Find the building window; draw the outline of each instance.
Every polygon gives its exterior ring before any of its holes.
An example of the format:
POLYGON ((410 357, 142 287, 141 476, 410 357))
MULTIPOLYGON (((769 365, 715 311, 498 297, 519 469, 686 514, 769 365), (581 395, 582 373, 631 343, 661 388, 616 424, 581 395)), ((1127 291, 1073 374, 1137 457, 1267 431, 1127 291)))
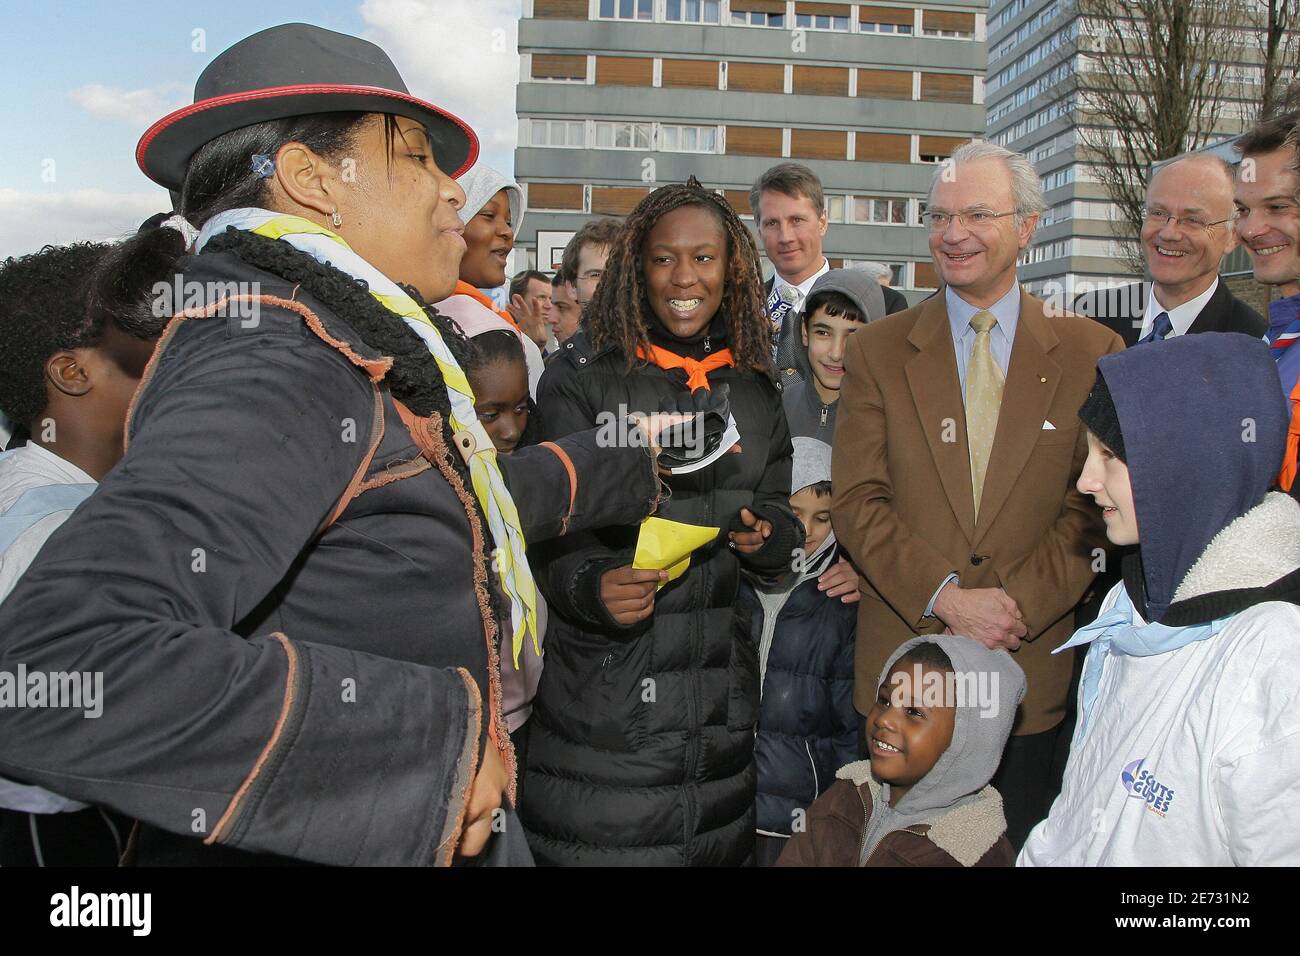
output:
POLYGON ((900 287, 905 283, 906 263, 885 262, 884 264, 891 270, 890 287, 900 287))
POLYGON ((652 123, 595 122, 595 147, 603 149, 639 149, 648 150, 652 148, 652 123))
POLYGON ((664 20, 674 22, 712 24, 720 24, 720 0, 666 0, 664 20))
POLYGON ((917 205, 917 215, 914 224, 920 226, 926 225, 925 219, 925 215, 928 205, 928 200, 924 199, 919 199, 917 205))
POLYGON ((894 34, 900 34, 911 35, 914 28, 910 25, 864 21, 859 24, 859 32, 871 33, 894 34))
POLYGON ((654 0, 600 0, 598 17, 603 18, 633 20, 653 20, 653 12, 654 0))
POLYGON ((966 39, 972 39, 973 33, 964 31, 923 28, 923 35, 928 37, 966 39))
POLYGON ((847 32, 849 28, 849 18, 845 16, 840 16, 805 14, 796 13, 795 20, 796 27, 808 29, 843 31, 847 32))
POLYGON ((835 223, 845 223, 845 205, 847 196, 827 196, 826 199, 827 204, 826 209, 828 222, 835 223))
POLYGON ((717 151, 718 136, 716 126, 661 125, 658 146, 660 150, 671 152, 713 153, 717 151))
POLYGON ((583 55, 561 55, 533 54, 531 62, 531 76, 534 81, 557 82, 570 82, 585 83, 587 74, 587 57, 583 55))
POLYGON ((899 198, 856 196, 853 200, 853 222, 863 224, 907 224, 907 200, 899 198))
POLYGON ((778 28, 784 28, 786 24, 784 0, 732 0, 730 7, 731 24, 778 28))
POLYGON ((530 121, 531 131, 530 141, 532 146, 578 148, 586 146, 585 123, 581 121, 551 120, 534 119, 530 121))

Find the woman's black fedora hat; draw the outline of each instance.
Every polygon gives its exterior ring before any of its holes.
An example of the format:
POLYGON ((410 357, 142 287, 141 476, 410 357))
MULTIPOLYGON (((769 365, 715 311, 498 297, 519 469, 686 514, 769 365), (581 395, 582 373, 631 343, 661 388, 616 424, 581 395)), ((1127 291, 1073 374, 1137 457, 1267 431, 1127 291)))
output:
POLYGON ((195 102, 172 113, 152 125, 141 138, 136 151, 137 164, 150 179, 171 190, 180 190, 189 160, 200 147, 228 132, 266 121, 316 113, 357 111, 401 115, 418 121, 429 130, 435 160, 442 171, 456 177, 473 165, 479 150, 478 138, 468 124, 446 111, 410 95, 396 67, 382 48, 365 40, 300 22, 273 27, 245 38, 218 55, 201 73, 195 85, 195 102))

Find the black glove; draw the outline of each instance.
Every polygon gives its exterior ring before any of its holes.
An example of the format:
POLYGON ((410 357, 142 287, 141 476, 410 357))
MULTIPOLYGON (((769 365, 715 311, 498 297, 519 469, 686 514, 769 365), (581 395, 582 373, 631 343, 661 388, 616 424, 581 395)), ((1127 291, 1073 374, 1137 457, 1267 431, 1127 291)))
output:
POLYGON ((694 463, 711 454, 719 447, 729 419, 729 386, 723 382, 710 389, 700 388, 691 393, 682 392, 673 399, 664 399, 658 411, 671 414, 684 414, 692 416, 687 422, 664 429, 659 436, 661 451, 658 462, 661 467, 674 468, 694 463))

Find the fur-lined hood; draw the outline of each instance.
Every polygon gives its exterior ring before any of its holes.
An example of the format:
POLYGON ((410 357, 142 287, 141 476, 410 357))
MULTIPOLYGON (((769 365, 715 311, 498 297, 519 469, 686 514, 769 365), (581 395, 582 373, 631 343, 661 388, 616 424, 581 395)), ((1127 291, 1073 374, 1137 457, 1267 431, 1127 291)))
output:
MULTIPOLYGON (((1214 536, 1177 587, 1163 623, 1176 627, 1202 623, 1240 612, 1257 604, 1275 600, 1300 604, 1300 502, 1286 494, 1271 492, 1257 505, 1230 523, 1214 536)), ((1140 569, 1125 567, 1125 582, 1131 593, 1141 577, 1140 569)))
MULTIPOLYGON (((1004 834, 1007 828, 1002 799, 998 791, 990 785, 979 791, 974 800, 959 805, 951 809, 935 811, 935 817, 924 822, 928 829, 922 834, 920 829, 907 828, 912 832, 923 835, 964 867, 975 866, 1004 834)), ((873 807, 881 798, 881 787, 872 777, 870 760, 863 760, 846 765, 837 771, 837 778, 849 781, 861 790, 865 787, 873 807)))

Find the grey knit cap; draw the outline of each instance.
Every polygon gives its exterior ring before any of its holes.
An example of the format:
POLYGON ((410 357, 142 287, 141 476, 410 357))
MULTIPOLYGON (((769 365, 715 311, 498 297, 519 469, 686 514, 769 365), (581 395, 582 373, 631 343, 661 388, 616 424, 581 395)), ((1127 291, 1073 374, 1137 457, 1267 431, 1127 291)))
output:
POLYGON ((796 437, 792 439, 793 449, 793 456, 791 490, 792 495, 809 486, 819 482, 831 480, 831 447, 823 441, 806 437, 796 437))

